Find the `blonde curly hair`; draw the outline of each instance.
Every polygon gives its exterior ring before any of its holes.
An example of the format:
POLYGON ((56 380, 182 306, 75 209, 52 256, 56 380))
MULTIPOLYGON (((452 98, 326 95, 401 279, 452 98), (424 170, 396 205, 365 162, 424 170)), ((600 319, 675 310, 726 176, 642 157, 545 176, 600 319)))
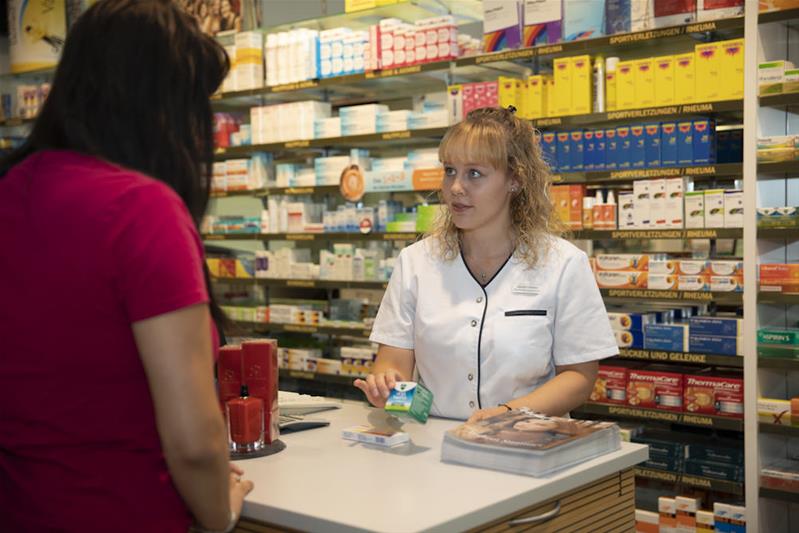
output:
MULTIPOLYGON (((508 177, 518 179, 519 190, 513 194, 510 207, 515 252, 514 256, 533 268, 548 250, 552 236, 561 236, 566 228, 557 215, 549 193, 551 178, 548 165, 543 159, 538 132, 533 127, 530 122, 516 117, 513 111, 500 108, 482 108, 470 112, 466 119, 449 129, 439 146, 439 158, 441 162, 466 161, 487 164, 496 169, 505 172, 508 177)), ((449 208, 444 204, 441 189, 437 192, 442 206, 431 230, 426 234, 437 242, 439 252, 444 260, 452 260, 460 254, 461 232, 453 222, 449 208)))

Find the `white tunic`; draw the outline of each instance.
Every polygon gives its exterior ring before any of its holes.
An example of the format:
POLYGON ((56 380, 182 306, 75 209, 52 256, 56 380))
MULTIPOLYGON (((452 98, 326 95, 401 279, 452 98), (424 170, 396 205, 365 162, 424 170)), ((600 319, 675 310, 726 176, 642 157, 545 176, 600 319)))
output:
POLYGON ((419 378, 434 394, 432 414, 465 420, 476 409, 496 406, 527 394, 554 377, 555 367, 597 360, 618 354, 618 348, 610 326, 605 307, 588 262, 586 254, 567 241, 559 238, 554 239, 550 251, 533 270, 513 256, 484 288, 477 282, 460 255, 452 261, 445 261, 433 252, 436 242, 429 238, 402 249, 377 315, 370 339, 374 342, 414 351, 419 378))

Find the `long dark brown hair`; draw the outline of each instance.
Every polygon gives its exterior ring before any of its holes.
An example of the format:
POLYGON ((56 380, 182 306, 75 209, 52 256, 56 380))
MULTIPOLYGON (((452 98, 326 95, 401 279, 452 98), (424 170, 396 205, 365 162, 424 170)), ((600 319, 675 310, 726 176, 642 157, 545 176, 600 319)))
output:
MULTIPOLYGON (((49 95, 25 142, 0 162, 0 176, 35 152, 46 149, 65 149, 92 155, 150 176, 167 184, 181 197, 198 226, 208 206, 213 158, 213 115, 209 98, 223 81, 230 67, 226 52, 216 41, 201 32, 196 21, 171 0, 102 0, 91 7, 76 21, 67 38, 49 95)), ((224 316, 213 300, 209 286, 212 314, 219 325, 224 323, 224 316)))

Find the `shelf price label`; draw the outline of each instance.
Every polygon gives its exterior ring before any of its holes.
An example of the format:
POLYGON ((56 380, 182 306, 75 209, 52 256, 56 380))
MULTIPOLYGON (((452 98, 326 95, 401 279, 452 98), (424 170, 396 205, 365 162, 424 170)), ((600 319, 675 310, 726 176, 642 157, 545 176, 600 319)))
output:
POLYGON ((292 187, 285 189, 284 194, 291 195, 297 195, 314 194, 314 187, 292 187))
POLYGON ((422 72, 422 65, 415 65, 411 66, 387 69, 376 72, 368 72, 364 75, 366 79, 374 79, 390 77, 401 75, 415 74, 422 72))
POLYGON ((297 234, 286 234, 285 239, 289 241, 311 241, 315 240, 315 234, 309 233, 301 233, 297 234))
POLYGON ((383 239, 386 240, 396 241, 403 240, 413 240, 417 238, 417 235, 414 233, 383 233, 383 239))
POLYGON ((314 88, 319 87, 319 82, 315 80, 307 80, 305 81, 297 82, 286 84, 274 86, 271 88, 271 92, 276 93, 292 91, 303 89, 314 88))
POLYGON ((287 287, 310 288, 316 288, 316 283, 311 280, 289 280, 285 283, 287 287))
POLYGON ((299 379, 307 379, 311 380, 315 379, 315 374, 311 372, 299 371, 294 370, 288 372, 288 376, 292 378, 299 379))
POLYGON ((283 329, 288 332, 309 333, 318 333, 318 328, 312 326, 296 325, 287 324, 283 326, 283 329))
POLYGON ((406 131, 388 132, 381 135, 381 140, 403 139, 407 139, 411 138, 411 131, 407 130, 406 131))

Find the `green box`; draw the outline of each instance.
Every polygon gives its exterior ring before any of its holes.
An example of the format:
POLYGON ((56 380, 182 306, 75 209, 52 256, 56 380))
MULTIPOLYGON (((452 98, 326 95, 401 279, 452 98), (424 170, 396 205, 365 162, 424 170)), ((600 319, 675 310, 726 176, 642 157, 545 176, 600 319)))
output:
POLYGON ((757 344, 792 346, 799 346, 799 329, 793 328, 760 328, 757 333, 757 344))
POLYGON ((427 421, 433 401, 433 393, 420 383, 412 382, 397 382, 391 391, 388 398, 384 409, 388 413, 402 417, 407 417, 422 423, 427 421))

